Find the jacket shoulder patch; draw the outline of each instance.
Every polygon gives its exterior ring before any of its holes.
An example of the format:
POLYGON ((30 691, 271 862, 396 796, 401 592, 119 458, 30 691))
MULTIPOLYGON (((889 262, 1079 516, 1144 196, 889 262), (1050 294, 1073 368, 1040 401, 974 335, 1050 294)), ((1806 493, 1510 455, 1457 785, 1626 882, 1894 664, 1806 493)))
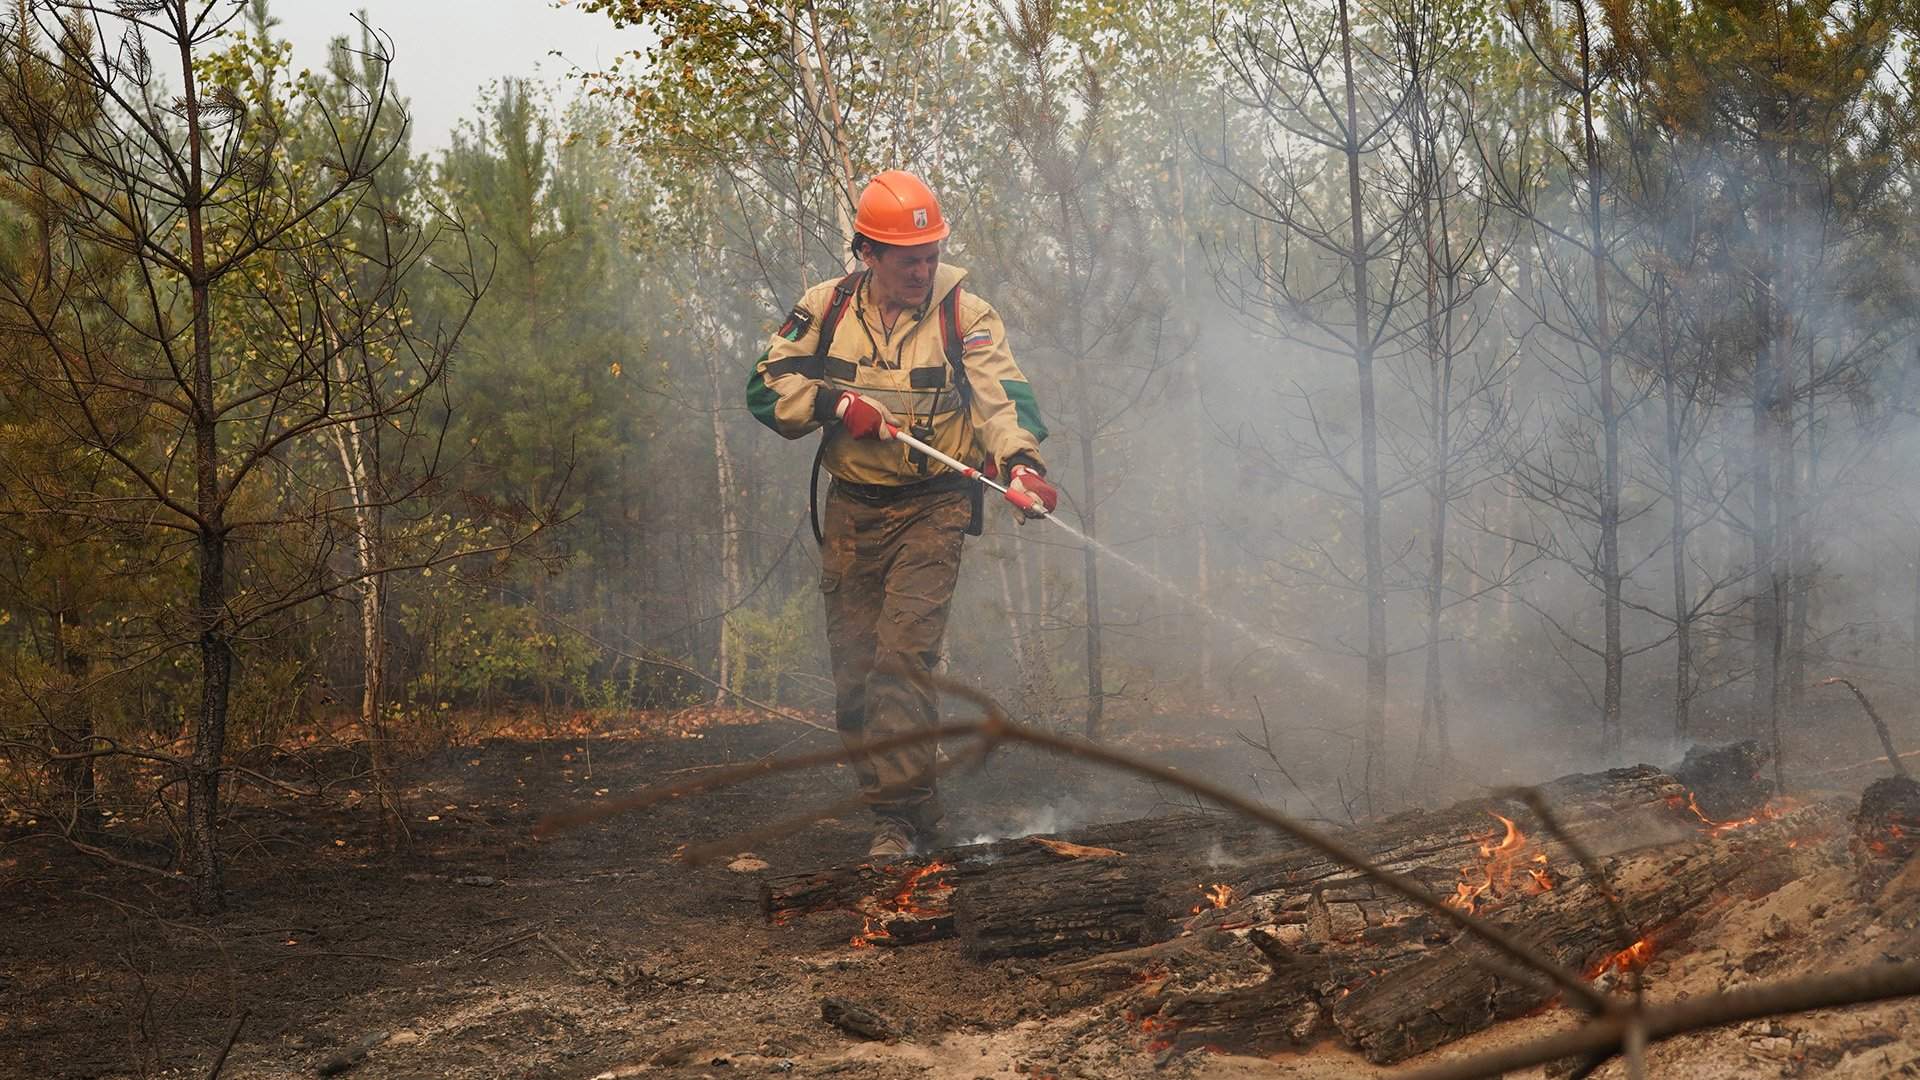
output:
POLYGON ((777 335, 789 341, 797 341, 807 333, 812 324, 813 316, 803 306, 795 306, 790 312, 778 331, 777 335))

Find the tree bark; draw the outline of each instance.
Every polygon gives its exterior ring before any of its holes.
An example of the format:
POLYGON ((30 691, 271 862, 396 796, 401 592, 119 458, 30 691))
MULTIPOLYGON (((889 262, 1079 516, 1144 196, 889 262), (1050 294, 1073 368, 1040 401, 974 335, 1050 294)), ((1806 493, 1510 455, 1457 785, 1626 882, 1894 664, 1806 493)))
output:
MULTIPOLYGON (((1084 429, 1080 439, 1081 477, 1080 519, 1087 541, 1082 547, 1086 624, 1087 710, 1084 732, 1089 739, 1099 740, 1104 734, 1104 712, 1103 649, 1097 552, 1094 543, 1098 538, 1096 515, 1095 476, 1092 433, 1084 429)), ((1083 420, 1088 417, 1083 409, 1083 420)))
MULTIPOLYGON (((1183 372, 1188 398, 1186 411, 1190 431, 1182 447, 1187 462, 1181 481, 1189 506, 1200 511, 1187 514, 1193 537, 1195 596, 1204 607, 1212 604, 1212 560, 1204 513, 1209 504, 1208 479, 1210 475, 1202 451, 1209 439, 1200 371, 1200 349, 1188 349, 1183 372)), ((1192 310, 1186 187, 1184 173, 1185 147, 1176 145, 1171 156, 1175 209, 1175 250, 1177 282, 1183 309, 1192 310)), ((1197 683, 1202 695, 1211 694, 1214 684, 1214 625, 1211 619, 1201 618, 1192 627, 1198 645, 1197 683)))
POLYGON ((1339 0, 1337 8, 1342 56, 1345 115, 1344 135, 1351 235, 1349 257, 1353 279, 1353 345, 1360 413, 1361 495, 1365 570, 1364 587, 1367 632, 1365 693, 1363 711, 1363 792, 1370 814, 1374 810, 1384 778, 1385 722, 1388 664, 1386 629, 1387 602, 1382 544, 1382 503, 1378 472, 1376 395, 1369 287, 1369 261, 1362 194, 1356 82, 1353 70, 1353 43, 1347 0, 1339 0))
POLYGON ((715 459, 721 580, 720 610, 722 614, 718 632, 718 671, 714 696, 716 703, 723 702, 729 689, 734 689, 737 677, 735 650, 728 624, 732 608, 742 600, 744 574, 741 566, 739 505, 741 494, 733 458, 727 439, 723 408, 726 387, 722 383, 724 366, 716 355, 710 354, 709 370, 711 398, 710 421, 715 459))
POLYGON ((1654 275, 1654 299, 1660 359, 1667 480, 1671 513, 1669 542, 1671 557, 1672 595, 1676 644, 1676 679, 1674 699, 1673 730, 1676 740, 1684 740, 1689 733, 1692 690, 1692 607, 1687 564, 1688 523, 1684 463, 1685 451, 1676 384, 1678 376, 1675 366, 1671 322, 1671 292, 1663 274, 1654 275))
POLYGON ((1614 344, 1612 337, 1602 194, 1603 175, 1594 116, 1595 78, 1589 13, 1585 4, 1575 4, 1582 78, 1581 113, 1588 207, 1589 253, 1594 277, 1593 347, 1596 353, 1599 410, 1603 441, 1603 455, 1600 500, 1599 574, 1603 588, 1604 643, 1603 647, 1602 752, 1617 753, 1622 741, 1622 700, 1624 660, 1622 633, 1622 580, 1619 551, 1620 488, 1620 416, 1613 377, 1614 344))
POLYGON ((226 529, 219 466, 218 427, 221 417, 215 402, 211 332, 211 303, 205 236, 206 194, 202 158, 202 140, 191 38, 183 33, 179 41, 189 172, 183 205, 189 240, 188 284, 192 325, 192 433, 194 449, 197 583, 194 616, 200 665, 200 687, 186 787, 186 844, 191 876, 191 905, 198 914, 214 913, 224 908, 223 870, 217 845, 218 797, 229 704, 232 654, 226 622, 226 529))
POLYGON ((1442 674, 1440 645, 1444 592, 1448 511, 1451 500, 1451 400, 1453 352, 1452 311, 1457 298, 1457 279, 1453 272, 1444 203, 1425 84, 1426 74, 1416 58, 1413 72, 1420 199, 1420 219, 1426 276, 1424 333, 1429 357, 1429 418, 1428 547, 1422 711, 1416 758, 1426 762, 1430 733, 1435 742, 1441 763, 1451 756, 1442 674), (1437 233, 1434 220, 1436 205, 1441 219, 1437 233))
MULTIPOLYGON (((68 813, 68 827, 74 836, 84 838, 96 837, 101 830, 101 817, 96 788, 95 758, 87 752, 93 749, 94 724, 92 710, 85 691, 90 659, 78 640, 77 626, 67 608, 55 612, 55 667, 62 678, 54 695, 57 724, 52 745, 57 753, 73 755, 59 766, 60 796, 68 813)), ((64 599, 65 582, 55 584, 64 599)))
MULTIPOLYGON (((370 777, 380 818, 382 841, 390 846, 399 844, 408 836, 384 709, 385 605, 385 579, 380 569, 386 542, 381 508, 379 434, 376 424, 349 425, 342 423, 330 428, 353 509, 355 528, 354 550, 360 579, 356 584, 361 627, 362 696, 359 719, 368 744, 370 777)), ((334 377, 341 387, 357 384, 347 366, 346 348, 330 335, 329 346, 334 377)))

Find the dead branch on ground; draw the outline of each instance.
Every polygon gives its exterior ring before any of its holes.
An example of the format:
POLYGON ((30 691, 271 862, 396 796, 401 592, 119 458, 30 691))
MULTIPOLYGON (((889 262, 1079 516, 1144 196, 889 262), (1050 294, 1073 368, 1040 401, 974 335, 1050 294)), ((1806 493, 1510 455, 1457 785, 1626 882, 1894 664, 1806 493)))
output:
POLYGON ((1835 676, 1826 679, 1816 685, 1825 686, 1837 684, 1845 686, 1854 696, 1863 708, 1876 731, 1886 753, 1887 759, 1897 776, 1910 779, 1910 774, 1906 768, 1893 742, 1888 726, 1864 693, 1858 686, 1846 678, 1835 676))
MULTIPOLYGON (((1920 994, 1920 963, 1873 966, 1699 998, 1640 1012, 1638 1018, 1650 1043, 1710 1028, 1778 1015, 1849 1006, 1920 994)), ((1583 1028, 1530 1043, 1409 1073, 1405 1080, 1482 1080, 1577 1055, 1620 1053, 1634 1018, 1620 1014, 1602 1018, 1583 1028)))

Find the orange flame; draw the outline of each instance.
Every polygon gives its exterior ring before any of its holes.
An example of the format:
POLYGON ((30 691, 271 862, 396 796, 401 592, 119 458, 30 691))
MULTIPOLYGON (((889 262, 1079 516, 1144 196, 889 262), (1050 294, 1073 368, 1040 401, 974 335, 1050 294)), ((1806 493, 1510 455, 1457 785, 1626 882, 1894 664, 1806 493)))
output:
POLYGON ((950 913, 943 896, 928 896, 924 894, 945 894, 953 889, 952 883, 934 876, 949 870, 951 864, 935 861, 918 868, 906 876, 893 894, 884 898, 876 898, 871 905, 863 905, 864 927, 849 940, 850 947, 865 948, 892 937, 888 925, 897 917, 937 918, 950 913))
MULTIPOLYGON (((1483 903, 1500 899, 1516 892, 1515 878, 1529 840, 1512 819, 1498 814, 1491 814, 1505 826, 1505 833, 1497 844, 1490 836, 1477 847, 1480 864, 1477 868, 1463 868, 1453 896, 1446 901, 1447 905, 1471 914, 1478 912, 1483 903)), ((1529 860, 1540 865, 1526 868, 1525 881, 1517 888, 1523 895, 1534 895, 1554 888, 1554 883, 1546 868, 1547 856, 1538 852, 1529 860)))
POLYGON ((1190 908, 1190 914, 1197 915, 1211 909, 1226 909, 1234 898, 1234 888, 1229 884, 1220 883, 1207 886, 1200 886, 1204 898, 1203 902, 1190 908))
POLYGON ((1749 817, 1733 821, 1716 821, 1705 815, 1698 806, 1695 794, 1689 790, 1683 803, 1678 795, 1669 797, 1668 803, 1677 809, 1685 808, 1707 827, 1710 837, 1717 838, 1739 829, 1777 819, 1798 805, 1797 801, 1788 798, 1770 799, 1757 811, 1749 817))
POLYGON ((1643 937, 1627 948, 1609 956, 1588 972, 1586 977, 1590 980, 1598 978, 1603 974, 1611 970, 1623 974, 1632 969, 1642 968, 1653 957, 1654 943, 1651 937, 1643 937))

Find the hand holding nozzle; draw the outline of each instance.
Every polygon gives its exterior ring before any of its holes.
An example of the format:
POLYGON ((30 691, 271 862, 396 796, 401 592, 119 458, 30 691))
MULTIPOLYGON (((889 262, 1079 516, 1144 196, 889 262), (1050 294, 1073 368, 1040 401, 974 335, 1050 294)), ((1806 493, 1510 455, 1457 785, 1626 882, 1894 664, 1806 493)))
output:
POLYGON ((884 441, 890 439, 898 429, 896 420, 884 405, 867 396, 851 391, 843 391, 834 406, 834 413, 848 435, 857 439, 878 439, 884 441))
POLYGON ((932 447, 890 422, 882 421, 879 438, 899 441, 963 475, 999 492, 1026 516, 1036 518, 1048 516, 1057 505, 1057 490, 1047 483, 1037 470, 1025 465, 1015 465, 1011 472, 1009 485, 1002 485, 976 469, 932 447))

